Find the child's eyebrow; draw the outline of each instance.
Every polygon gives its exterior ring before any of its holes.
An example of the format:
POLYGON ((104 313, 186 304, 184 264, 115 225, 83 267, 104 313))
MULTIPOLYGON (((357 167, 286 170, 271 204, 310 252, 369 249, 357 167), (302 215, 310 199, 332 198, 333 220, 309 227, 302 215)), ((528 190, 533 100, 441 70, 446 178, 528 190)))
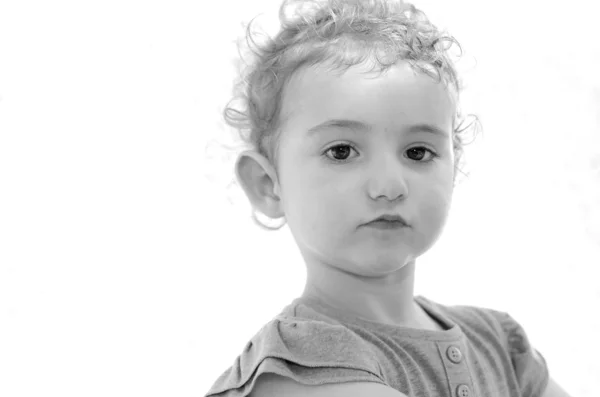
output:
MULTIPOLYGON (((373 126, 367 123, 358 120, 342 119, 330 119, 311 128, 307 131, 308 135, 312 136, 317 133, 338 128, 342 128, 364 132, 372 132, 373 126)), ((420 123, 411 126, 405 131, 409 133, 425 132, 444 137, 448 137, 448 134, 443 129, 431 124, 420 123)))

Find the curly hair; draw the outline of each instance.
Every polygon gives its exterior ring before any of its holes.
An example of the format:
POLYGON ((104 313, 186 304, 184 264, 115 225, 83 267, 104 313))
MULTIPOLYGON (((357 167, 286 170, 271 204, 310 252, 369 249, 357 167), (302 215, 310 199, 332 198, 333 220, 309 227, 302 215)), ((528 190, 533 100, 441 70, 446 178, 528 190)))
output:
MULTIPOLYGON (((461 128, 465 121, 458 103, 458 96, 463 88, 448 52, 454 43, 462 50, 461 46, 453 37, 438 30, 427 18, 424 13, 411 4, 398 0, 284 0, 279 9, 280 29, 274 37, 269 38, 262 44, 257 44, 250 30, 255 16, 247 26, 245 40, 254 58, 245 68, 240 68, 239 80, 234 86, 234 96, 227 104, 223 112, 224 121, 239 132, 239 136, 247 148, 255 150, 268 159, 277 171, 282 120, 280 115, 282 94, 287 82, 300 68, 318 65, 327 67, 327 71, 342 73, 350 67, 371 62, 379 72, 383 72, 400 61, 407 61, 412 68, 426 74, 452 88, 456 94, 456 112, 453 122, 453 141, 456 172, 462 158, 464 140, 463 133, 469 126, 461 128), (293 11, 290 16, 285 13, 290 7, 293 11), (238 101, 239 107, 232 106, 233 101, 238 101)), ((257 225, 268 230, 277 230, 283 226, 271 227, 261 223, 254 208, 251 217, 257 225)))

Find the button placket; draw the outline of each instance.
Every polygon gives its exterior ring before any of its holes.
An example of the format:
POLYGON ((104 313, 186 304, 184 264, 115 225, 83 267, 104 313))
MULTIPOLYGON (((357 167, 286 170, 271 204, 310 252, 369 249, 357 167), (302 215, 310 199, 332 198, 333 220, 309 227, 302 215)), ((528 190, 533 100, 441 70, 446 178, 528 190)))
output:
POLYGON ((438 342, 438 347, 441 358, 446 371, 449 389, 451 397, 478 397, 473 389, 471 375, 467 362, 465 346, 461 341, 454 341, 452 342, 438 342))

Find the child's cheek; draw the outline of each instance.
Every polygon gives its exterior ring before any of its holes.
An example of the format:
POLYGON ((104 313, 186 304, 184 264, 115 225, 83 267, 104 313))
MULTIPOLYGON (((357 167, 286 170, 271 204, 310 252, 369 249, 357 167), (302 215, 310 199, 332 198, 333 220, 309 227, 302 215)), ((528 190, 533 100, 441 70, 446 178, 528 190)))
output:
POLYGON ((424 193, 423 199, 421 201, 422 204, 420 210, 421 214, 430 222, 438 221, 442 218, 446 218, 450 209, 452 201, 453 189, 452 184, 450 184, 445 181, 438 181, 440 182, 428 185, 428 188, 424 193))

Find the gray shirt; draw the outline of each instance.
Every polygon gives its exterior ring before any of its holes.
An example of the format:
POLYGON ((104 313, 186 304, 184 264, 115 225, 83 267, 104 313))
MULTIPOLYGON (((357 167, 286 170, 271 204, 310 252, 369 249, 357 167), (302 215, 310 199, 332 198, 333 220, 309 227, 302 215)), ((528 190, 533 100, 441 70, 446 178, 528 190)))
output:
POLYGON ((311 299, 297 298, 262 328, 249 342, 244 350, 215 382, 205 397, 243 397, 250 393, 259 375, 263 373, 275 373, 306 385, 315 385, 361 381, 382 383, 409 396, 437 397, 462 395, 488 397, 542 396, 549 380, 547 364, 541 354, 531 346, 524 330, 508 313, 471 306, 446 306, 417 295, 414 300, 436 320, 444 326, 444 331, 421 330, 368 321, 341 314, 332 307, 322 305, 311 299))

